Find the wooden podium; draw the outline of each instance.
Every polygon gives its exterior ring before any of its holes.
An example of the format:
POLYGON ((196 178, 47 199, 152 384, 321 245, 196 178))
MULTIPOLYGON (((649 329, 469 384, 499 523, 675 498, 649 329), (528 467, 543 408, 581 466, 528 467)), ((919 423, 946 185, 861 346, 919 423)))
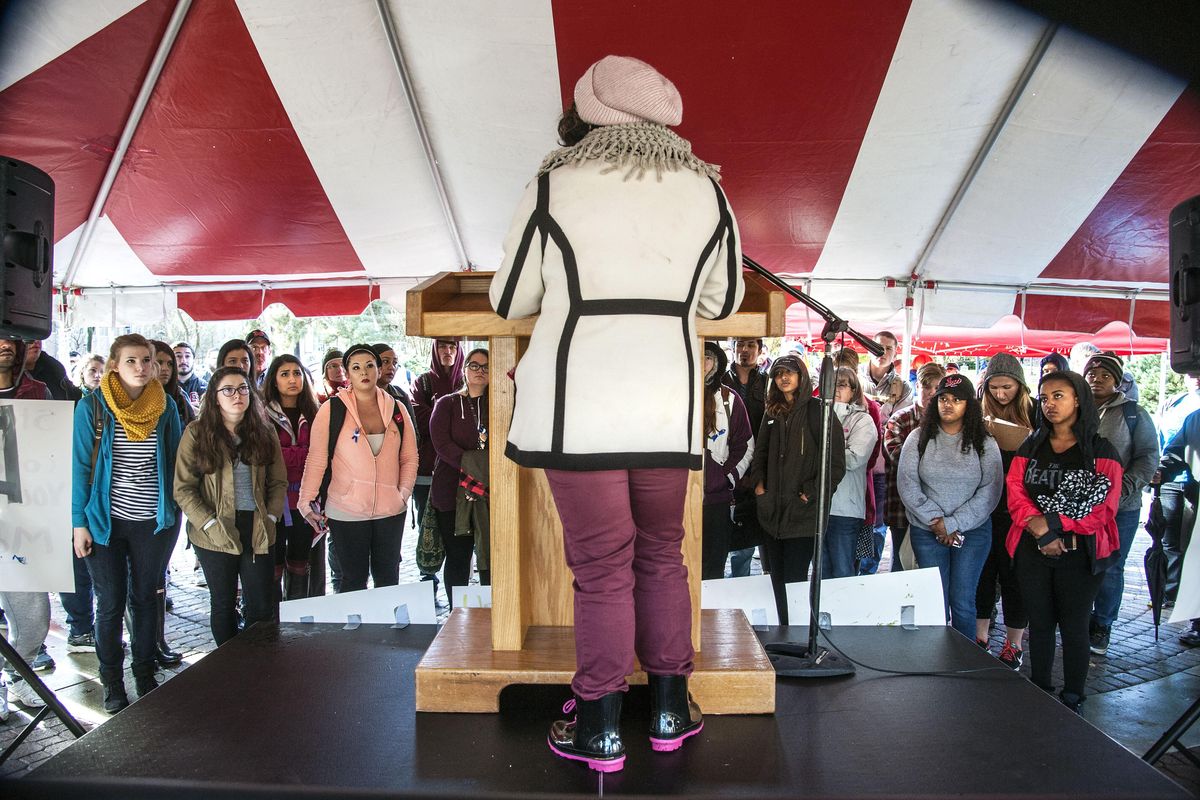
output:
MULTIPOLYGON (((560 521, 542 470, 521 468, 504 455, 513 409, 515 384, 507 377, 525 349, 537 317, 508 321, 493 313, 488 297, 492 272, 439 273, 408 292, 406 331, 410 336, 488 338, 490 368, 490 488, 492 609, 455 609, 416 669, 416 710, 448 712, 498 712, 499 692, 507 685, 527 683, 569 683, 575 669, 571 576, 564 559, 560 521)), ((692 639, 697 651, 690 689, 705 713, 773 713, 775 672, 741 611, 700 611, 700 577, 703 477, 699 471, 689 473, 683 549, 692 602, 692 639)), ((720 322, 697 318, 697 334, 702 338, 781 336, 784 331, 784 294, 756 276, 745 275, 746 291, 739 312, 720 322)), ((645 674, 639 671, 629 680, 644 684, 645 674)))

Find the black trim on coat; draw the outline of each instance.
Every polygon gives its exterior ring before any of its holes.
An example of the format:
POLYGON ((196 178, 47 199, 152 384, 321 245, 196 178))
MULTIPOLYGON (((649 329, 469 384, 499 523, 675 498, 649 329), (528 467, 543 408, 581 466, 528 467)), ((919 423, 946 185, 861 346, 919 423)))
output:
MULTIPOLYGON (((552 242, 560 251, 567 286, 568 304, 555 359, 554 405, 552 419, 551 451, 523 452, 509 442, 505 453, 521 466, 564 469, 676 468, 702 469, 704 454, 691 455, 695 442, 695 391, 688 391, 687 432, 687 453, 618 453, 564 454, 567 372, 572 340, 580 320, 584 316, 636 315, 674 317, 681 319, 687 364, 688 388, 694 387, 698 376, 692 340, 691 313, 705 263, 724 235, 729 246, 736 248, 732 222, 725 198, 716 182, 712 181, 718 204, 718 223, 700 255, 692 276, 686 301, 643 298, 583 299, 577 261, 569 239, 549 209, 550 172, 538 176, 537 203, 524 232, 497 309, 499 315, 506 318, 535 232, 540 232, 543 261, 547 244, 552 242)), ((734 311, 739 264, 732 250, 727 259, 728 286, 725 303, 717 320, 726 317, 734 311)))
POLYGON ((575 471, 678 468, 696 471, 701 470, 703 465, 703 455, 677 452, 624 452, 602 453, 572 453, 541 451, 524 451, 508 441, 505 451, 506 457, 523 467, 575 471))

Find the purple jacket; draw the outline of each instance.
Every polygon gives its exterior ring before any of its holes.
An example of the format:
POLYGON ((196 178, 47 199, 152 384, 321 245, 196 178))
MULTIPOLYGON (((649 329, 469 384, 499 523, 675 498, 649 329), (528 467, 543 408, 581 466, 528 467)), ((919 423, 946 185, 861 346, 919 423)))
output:
MULTIPOLYGON (((738 468, 750 445, 752 434, 746 407, 736 391, 729 389, 729 422, 728 431, 716 434, 726 436, 728 441, 728 456, 723 465, 717 463, 711 456, 707 445, 704 452, 704 472, 705 480, 704 505, 729 504, 733 501, 734 486, 749 468, 748 460, 740 472, 738 468)), ((718 391, 717 402, 722 403, 723 399, 718 391)))
POLYGON ((456 504, 456 493, 461 475, 460 468, 463 452, 467 450, 485 449, 488 423, 488 392, 474 399, 458 393, 443 396, 436 402, 429 424, 430 438, 437 455, 430 493, 430 502, 437 511, 454 511, 456 504), (476 418, 483 429, 484 448, 479 447, 481 437, 476 418))
POLYGON ((462 385, 464 356, 461 340, 453 367, 446 369, 440 365, 437 355, 437 339, 431 341, 431 369, 417 378, 412 385, 411 398, 419 449, 418 476, 429 476, 433 474, 437 457, 434 446, 430 438, 430 421, 437 400, 456 391, 462 385))

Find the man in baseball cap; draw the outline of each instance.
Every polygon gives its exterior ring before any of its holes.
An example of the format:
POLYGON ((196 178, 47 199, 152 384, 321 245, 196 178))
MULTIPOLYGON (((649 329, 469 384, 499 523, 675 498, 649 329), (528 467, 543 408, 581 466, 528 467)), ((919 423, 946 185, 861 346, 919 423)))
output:
POLYGON ((266 374, 272 355, 270 338, 262 329, 254 329, 244 338, 249 346, 255 361, 254 368, 260 386, 266 374))

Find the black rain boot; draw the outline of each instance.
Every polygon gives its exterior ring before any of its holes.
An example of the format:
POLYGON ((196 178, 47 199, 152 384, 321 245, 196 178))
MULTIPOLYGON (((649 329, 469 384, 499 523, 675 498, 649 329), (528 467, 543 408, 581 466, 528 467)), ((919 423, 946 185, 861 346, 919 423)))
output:
POLYGON ((165 594, 159 593, 157 601, 157 647, 156 660, 161 667, 174 667, 182 663, 183 657, 181 653, 171 650, 165 638, 165 594))
POLYGON ((551 726, 547 740, 550 747, 555 754, 568 759, 585 762, 592 770, 603 772, 614 772, 622 770, 625 757, 625 749, 620 736, 619 724, 623 698, 623 692, 612 692, 596 700, 586 701, 573 698, 562 707, 565 714, 575 710, 575 718, 570 720, 557 720, 551 726))
POLYGON ((687 675, 661 675, 647 674, 651 701, 650 742, 654 751, 665 752, 678 750, 685 739, 698 733, 703 729, 703 717, 699 706, 695 703, 687 689, 687 675))
POLYGON ((115 714, 129 705, 129 702, 124 683, 122 669, 116 669, 111 671, 101 668, 101 677, 103 689, 103 706, 106 712, 115 714))

